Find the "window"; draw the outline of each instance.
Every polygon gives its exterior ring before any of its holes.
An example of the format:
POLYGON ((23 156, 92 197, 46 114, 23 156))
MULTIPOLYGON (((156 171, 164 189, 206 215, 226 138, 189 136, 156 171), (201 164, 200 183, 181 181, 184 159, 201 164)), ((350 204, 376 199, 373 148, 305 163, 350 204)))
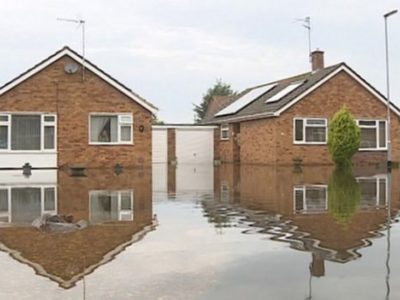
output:
POLYGON ((57 195, 55 186, 17 186, 5 187, 3 186, 0 190, 0 222, 26 223, 30 223, 38 217, 46 213, 55 214, 57 213, 57 195))
POLYGON ((220 188, 220 196, 221 202, 229 202, 230 197, 229 192, 229 186, 227 182, 222 182, 220 188))
POLYGON ((387 202, 387 196, 386 198, 388 188, 386 176, 382 176, 372 177, 365 177, 357 178, 360 187, 361 193, 361 201, 360 206, 364 208, 373 207, 385 206, 387 202))
POLYGON ((229 124, 222 124, 221 127, 221 140, 229 140, 229 124))
POLYGON ((56 146, 56 119, 55 115, 29 114, 0 114, 0 150, 23 151, 42 151, 55 150, 56 146))
POLYGON ((358 120, 358 125, 360 128, 361 133, 361 137, 360 150, 386 150, 387 147, 386 142, 386 120, 358 120))
POLYGON ((127 114, 115 115, 110 115, 94 114, 90 116, 90 144, 133 144, 132 126, 133 122, 132 115, 127 114))
POLYGON ((323 185, 312 185, 310 186, 302 186, 294 188, 294 208, 295 212, 300 213, 315 213, 322 212, 327 210, 327 186, 323 185))
POLYGON ((110 221, 133 221, 133 191, 90 191, 90 221, 93 222, 100 223, 110 221))
POLYGON ((294 143, 301 144, 326 144, 327 136, 327 119, 317 118, 294 118, 294 143))
POLYGON ((9 212, 9 207, 8 190, 6 189, 0 189, 0 223, 3 222, 9 222, 9 215, 8 210, 9 212))

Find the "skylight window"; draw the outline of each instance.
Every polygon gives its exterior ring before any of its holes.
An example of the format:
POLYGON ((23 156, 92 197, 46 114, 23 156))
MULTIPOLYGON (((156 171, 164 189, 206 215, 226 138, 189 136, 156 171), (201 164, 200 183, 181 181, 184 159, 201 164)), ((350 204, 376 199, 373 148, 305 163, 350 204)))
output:
POLYGON ((304 81, 299 81, 301 82, 296 82, 289 85, 279 92, 268 99, 267 99, 265 103, 270 103, 275 102, 279 100, 291 92, 304 83, 304 81))
POLYGON ((223 109, 216 114, 214 115, 216 116, 220 116, 224 115, 233 114, 244 108, 246 106, 276 86, 276 84, 269 84, 271 85, 264 86, 257 88, 253 89, 244 95, 242 96, 234 102, 223 109))

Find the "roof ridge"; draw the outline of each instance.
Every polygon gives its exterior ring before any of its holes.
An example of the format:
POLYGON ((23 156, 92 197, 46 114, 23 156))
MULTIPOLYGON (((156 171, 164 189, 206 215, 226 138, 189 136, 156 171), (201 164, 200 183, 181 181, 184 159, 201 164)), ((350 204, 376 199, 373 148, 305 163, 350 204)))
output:
MULTIPOLYGON (((127 95, 132 94, 128 97, 130 97, 153 113, 159 109, 147 100, 138 94, 134 92, 127 86, 116 79, 89 60, 85 58, 78 53, 67 45, 63 46, 63 47, 20 74, 4 84, 0 88, 0 95, 3 93, 2 90, 7 89, 5 92, 15 87, 11 85, 22 78, 23 82, 37 72, 30 75, 28 74, 36 69, 47 63, 48 61, 65 52, 60 58, 66 55, 76 61, 77 60, 74 56, 83 61, 91 67, 104 76, 110 81, 117 85, 121 87, 121 90, 126 90, 125 94, 127 95), (23 79, 25 75, 27 78, 23 79), (6 88, 11 87, 8 89, 6 88)), ((20 85, 17 82, 16 85, 20 85)))
MULTIPOLYGON (((241 91, 243 92, 247 90, 249 90, 265 86, 271 84, 277 83, 285 81, 289 81, 289 79, 293 79, 299 77, 316 74, 312 71, 310 71, 301 73, 295 75, 272 81, 247 88, 241 91)), ((317 71, 331 69, 329 68, 335 69, 343 65, 345 65, 347 66, 345 62, 342 62, 327 66, 317 71)))

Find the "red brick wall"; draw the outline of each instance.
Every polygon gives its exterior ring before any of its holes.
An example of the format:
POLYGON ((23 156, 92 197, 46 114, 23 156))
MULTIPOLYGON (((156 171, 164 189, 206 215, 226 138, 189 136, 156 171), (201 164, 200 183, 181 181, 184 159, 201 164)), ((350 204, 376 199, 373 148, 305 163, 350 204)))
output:
POLYGON ((167 131, 167 159, 169 164, 174 163, 177 161, 176 152, 176 129, 174 128, 168 128, 167 131))
POLYGON ((89 71, 85 71, 85 81, 82 83, 80 72, 68 76, 64 71, 64 64, 71 60, 67 57, 63 57, 54 63, 0 97, 0 111, 15 112, 39 112, 58 113, 58 141, 58 166, 81 164, 90 167, 112 166, 119 163, 125 166, 141 165, 151 163, 151 113, 89 71), (134 140, 134 145, 107 146, 88 145, 89 138, 88 134, 89 112, 124 113, 132 113, 134 120, 133 130, 134 140), (145 130, 141 133, 138 129, 141 124, 145 130))
POLYGON ((234 162, 234 147, 235 143, 234 136, 233 124, 229 124, 229 139, 227 140, 221 140, 220 137, 220 129, 217 130, 217 136, 216 138, 220 141, 218 142, 219 146, 219 151, 218 149, 220 160, 223 162, 234 162))
POLYGON ((241 129, 240 138, 241 142, 240 153, 240 159, 242 163, 272 164, 274 164, 276 160, 276 147, 274 146, 276 143, 276 126, 275 119, 262 119, 258 120, 241 123, 241 129))
MULTIPOLYGON (((293 145, 293 117, 321 117, 330 119, 345 104, 356 118, 386 119, 386 105, 377 99, 355 80, 346 73, 341 72, 301 100, 286 111, 280 117, 241 122, 241 147, 240 158, 242 163, 269 164, 293 164, 293 158, 299 157, 303 160, 303 164, 332 164, 328 150, 327 145, 293 145)), ((392 125, 391 132, 393 161, 400 161, 400 123, 398 115, 391 114, 392 125)), ((363 151, 356 154, 354 158, 354 163, 371 163, 384 162, 386 158, 386 151, 363 151)), ((223 161, 231 161, 232 153, 232 139, 220 143, 219 151, 223 161)))

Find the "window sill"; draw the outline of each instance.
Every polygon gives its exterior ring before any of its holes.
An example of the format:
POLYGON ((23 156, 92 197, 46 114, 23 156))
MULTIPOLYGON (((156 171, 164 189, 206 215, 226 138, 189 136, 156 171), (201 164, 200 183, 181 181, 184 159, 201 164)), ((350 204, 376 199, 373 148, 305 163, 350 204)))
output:
POLYGON ((386 148, 376 149, 362 148, 361 150, 361 148, 357 150, 360 152, 387 152, 388 149, 386 148))
POLYGON ((136 145, 132 142, 128 143, 95 143, 91 142, 90 141, 89 146, 131 146, 136 145))
POLYGON ((48 151, 40 150, 0 150, 0 155, 3 154, 57 154, 57 151, 53 150, 48 151))
POLYGON ((220 141, 229 141, 231 139, 227 138, 223 138, 225 139, 221 138, 220 141))
POLYGON ((327 142, 295 142, 292 144, 296 145, 303 146, 320 146, 327 145, 327 142))

